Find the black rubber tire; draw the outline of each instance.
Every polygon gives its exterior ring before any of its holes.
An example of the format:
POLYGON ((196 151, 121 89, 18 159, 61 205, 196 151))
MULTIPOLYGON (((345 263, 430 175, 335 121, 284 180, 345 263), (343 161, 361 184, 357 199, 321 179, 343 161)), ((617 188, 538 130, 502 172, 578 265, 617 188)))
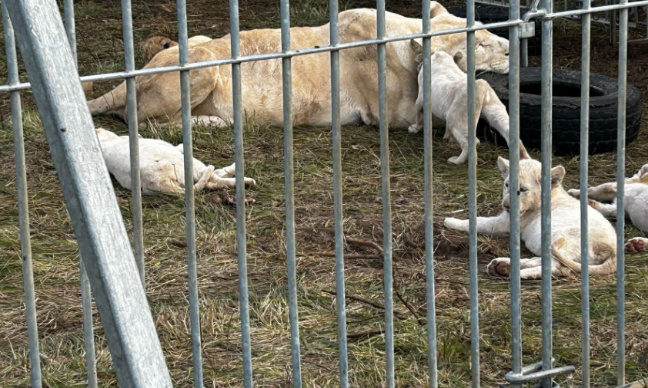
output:
MULTIPOLYGON (((581 71, 554 69, 553 75, 552 145, 554 155, 578 155, 580 151, 580 105, 581 71)), ((589 154, 615 151, 617 146, 618 84, 616 79, 592 73, 590 79, 589 132, 589 154)), ((520 72, 520 138, 528 149, 541 149, 541 68, 522 68, 520 72)), ((635 87, 628 83, 626 106, 626 145, 637 139, 640 130, 642 110, 641 92, 635 87)), ((508 75, 489 73, 478 77, 487 80, 502 102, 508 107, 508 75)))
MULTIPOLYGON (((491 23, 509 21, 509 8, 488 6, 486 7, 479 7, 475 8, 475 20, 486 24, 491 23)), ((534 20, 536 27, 536 33, 534 37, 527 39, 528 45, 528 56, 537 56, 541 54, 541 49, 542 45, 541 40, 541 27, 539 18, 534 20)), ((499 28, 489 29, 489 31, 503 38, 509 39, 509 30, 508 26, 503 28, 499 28)), ((464 18, 466 17, 466 8, 462 7, 449 7, 448 10, 453 15, 464 18)), ((529 10, 526 8, 520 8, 520 15, 523 15, 529 10)))

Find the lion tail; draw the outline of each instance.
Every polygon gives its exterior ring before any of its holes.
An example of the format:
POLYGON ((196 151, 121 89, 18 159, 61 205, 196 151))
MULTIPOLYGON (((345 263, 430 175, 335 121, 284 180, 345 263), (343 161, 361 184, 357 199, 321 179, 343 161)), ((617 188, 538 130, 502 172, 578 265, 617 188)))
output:
POLYGON ((202 175, 198 181, 194 186, 194 190, 197 192, 203 189, 207 184, 212 176, 213 173, 215 169, 215 167, 211 165, 207 166, 202 175))
MULTIPOLYGON (((599 247, 594 247, 595 254, 601 263, 602 264, 593 264, 589 266, 589 273, 592 275, 603 275, 613 273, 616 269, 616 253, 614 248, 607 245, 603 246, 599 243, 599 247)), ((565 243, 565 238, 561 237, 553 243, 551 248, 552 256, 563 265, 573 271, 581 274, 582 267, 581 263, 572 260, 566 257, 562 254, 561 249, 565 243)))
POLYGON ((99 97, 88 102, 88 106, 91 114, 100 114, 108 112, 116 112, 117 110, 126 106, 126 83, 123 82, 111 91, 99 97))

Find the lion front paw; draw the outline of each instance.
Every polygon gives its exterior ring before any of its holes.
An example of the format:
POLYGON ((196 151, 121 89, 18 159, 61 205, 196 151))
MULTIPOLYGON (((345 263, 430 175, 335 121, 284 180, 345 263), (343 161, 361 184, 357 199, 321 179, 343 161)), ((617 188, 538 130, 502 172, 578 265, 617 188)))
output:
POLYGON ((488 265, 487 270, 490 275, 503 276, 510 276, 510 258, 496 258, 491 261, 488 265))
POLYGON ((416 124, 413 124, 408 127, 408 132, 411 133, 418 133, 420 130, 421 128, 422 127, 416 124))

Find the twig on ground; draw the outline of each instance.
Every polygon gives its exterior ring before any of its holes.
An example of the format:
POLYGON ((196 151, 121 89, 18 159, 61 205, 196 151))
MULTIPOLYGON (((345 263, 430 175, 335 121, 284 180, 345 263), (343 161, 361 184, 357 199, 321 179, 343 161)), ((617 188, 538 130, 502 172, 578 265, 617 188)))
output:
POLYGON ((352 340, 357 340, 363 337, 370 337, 375 335, 379 335, 383 333, 383 330, 379 328, 373 328, 375 329, 371 329, 355 332, 353 332, 347 333, 347 339, 352 340))
POLYGON ((419 316, 417 312, 402 296, 397 290, 393 290, 398 298, 407 308, 417 320, 419 324, 419 325, 423 326, 427 323, 423 320, 423 318, 419 316))
MULTIPOLYGON (((384 310, 384 306, 380 304, 366 299, 351 295, 346 294, 346 299, 347 299, 363 303, 378 309, 384 310)), ((403 313, 393 310, 394 315, 399 319, 404 320, 405 318, 403 313)), ((332 295, 337 296, 336 291, 322 290, 322 292, 332 295)))

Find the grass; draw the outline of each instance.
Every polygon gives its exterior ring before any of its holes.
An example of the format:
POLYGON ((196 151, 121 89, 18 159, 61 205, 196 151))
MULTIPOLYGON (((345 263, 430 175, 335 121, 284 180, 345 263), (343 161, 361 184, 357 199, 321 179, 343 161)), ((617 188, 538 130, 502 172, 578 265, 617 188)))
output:
MULTIPOLYGON (((44 386, 83 386, 85 377, 78 268, 78 251, 41 125, 29 93, 23 101, 33 259, 44 386)), ((268 126, 249 118, 244 127, 246 172, 260 184, 249 192, 257 201, 246 212, 252 354, 256 386, 287 386, 291 384, 290 341, 287 310, 283 141, 282 129, 268 126)), ((338 355, 334 265, 333 208, 331 134, 327 128, 297 127, 294 132, 297 277, 303 381, 306 386, 338 386, 338 355)), ((352 386, 371 387, 384 385, 384 309, 382 262, 375 249, 356 243, 352 239, 382 244, 382 206, 380 202, 380 140, 376 127, 345 127, 342 138, 344 205, 345 253, 365 255, 365 259, 346 259, 347 325, 349 336, 349 378, 352 386)), ((426 325, 420 325, 426 310, 423 208, 423 134, 412 135, 403 130, 390 131, 395 309, 395 374, 398 387, 427 385, 426 325)), ((445 162, 458 151, 458 145, 444 143, 437 132, 434 142, 435 273, 439 386, 466 387, 470 380, 470 336, 467 251, 467 236, 441 227, 443 216, 467 217, 467 168, 445 162)), ((241 386, 242 370, 234 208, 213 204, 209 191, 196 194, 196 237, 205 386, 241 386)), ((182 388, 193 384, 184 233, 184 200, 176 196, 143 197, 147 294, 174 385, 182 388)), ((24 386, 30 383, 24 313, 14 163, 11 151, 0 153, 0 254, 0 380, 3 386, 24 386)), ((498 387, 511 367, 509 280, 487 276, 483 266, 494 257, 509 255, 508 239, 479 237, 481 385, 498 387)), ((85 0, 76 9, 81 73, 85 74, 123 68, 119 9, 85 0), (95 22, 97 15, 104 15, 102 23, 95 22)), ((648 376, 647 320, 648 254, 627 255, 626 280, 626 371, 628 382, 648 376)), ((615 276, 591 278, 592 387, 616 385, 615 276)), ((553 281, 554 355, 559 365, 576 365, 577 373, 558 379, 564 387, 580 385, 580 281, 571 277, 553 281)), ((509 150, 483 140, 478 150, 478 213, 489 216, 498 213, 502 182, 495 160, 509 150)), ((524 363, 540 360, 540 282, 525 282, 522 286, 524 363)), ((234 159, 232 130, 197 127, 194 131, 194 154, 198 159, 221 167, 234 159)), ((154 34, 175 34, 174 4, 133 2, 136 41, 154 34)), ((189 4, 190 34, 222 35, 228 31, 227 7, 189 4)), ((554 66, 579 69, 579 24, 556 22, 554 66)), ((259 0, 241 2, 242 28, 278 26, 278 5, 259 0)), ((97 370, 102 387, 118 385, 96 311, 97 370)), ((324 0, 313 0, 293 7, 292 25, 322 24, 329 14, 324 0)), ((647 161, 647 113, 645 109, 641 137, 627 147, 627 170, 634 172, 647 161)), ((590 156, 590 177, 593 185, 613 179, 615 154, 590 156)), ((603 44, 593 45, 592 71, 615 77, 616 52, 603 44)), ((646 57, 629 61, 629 79, 647 98, 646 57)), ((0 100, 2 150, 13 149, 8 115, 8 98, 0 100)), ((182 141, 179 128, 148 128, 140 133, 175 143, 182 141)), ((553 158, 567 168, 566 187, 577 187, 578 158, 553 158)), ((117 186, 116 194, 128 231, 132 232, 129 192, 117 186)), ((111 117, 96 117, 96 123, 126 134, 125 124, 111 117)), ((420 13, 416 6, 394 5, 391 9, 411 16, 420 13)), ((368 1, 347 1, 342 7, 373 6, 368 1)), ((595 39, 606 41, 606 31, 594 28, 595 39)), ((96 84, 97 95, 115 84, 96 84)), ((640 233, 628 224, 626 237, 640 233)))

